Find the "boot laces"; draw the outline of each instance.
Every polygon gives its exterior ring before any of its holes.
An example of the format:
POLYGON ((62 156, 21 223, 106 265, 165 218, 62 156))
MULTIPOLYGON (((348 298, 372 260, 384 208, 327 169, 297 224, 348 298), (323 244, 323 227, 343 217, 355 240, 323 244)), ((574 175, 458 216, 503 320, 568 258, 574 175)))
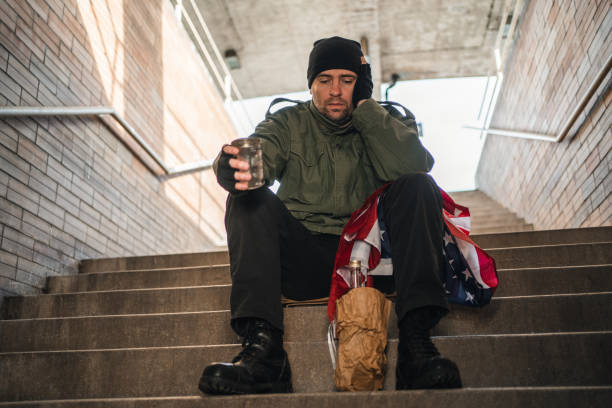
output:
POLYGON ((232 363, 242 360, 257 358, 264 351, 265 347, 264 343, 265 341, 263 337, 257 335, 257 331, 253 330, 249 330, 246 335, 242 340, 242 350, 238 354, 232 361, 232 363))

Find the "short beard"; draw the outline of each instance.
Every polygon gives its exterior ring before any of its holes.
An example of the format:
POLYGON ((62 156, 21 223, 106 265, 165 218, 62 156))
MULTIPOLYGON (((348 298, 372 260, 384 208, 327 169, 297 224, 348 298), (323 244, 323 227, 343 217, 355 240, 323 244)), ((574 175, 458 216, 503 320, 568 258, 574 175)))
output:
POLYGON ((351 117, 352 111, 350 107, 346 107, 346 108, 340 117, 336 118, 333 118, 327 110, 328 109, 323 109, 323 111, 319 110, 321 114, 322 114, 328 119, 336 124, 340 125, 344 125, 351 121, 351 117))
POLYGON ((329 119, 331 121, 339 125, 341 125, 346 124, 349 120, 350 122, 351 115, 347 109, 342 116, 338 118, 334 118, 329 115, 326 112, 322 114, 329 119))

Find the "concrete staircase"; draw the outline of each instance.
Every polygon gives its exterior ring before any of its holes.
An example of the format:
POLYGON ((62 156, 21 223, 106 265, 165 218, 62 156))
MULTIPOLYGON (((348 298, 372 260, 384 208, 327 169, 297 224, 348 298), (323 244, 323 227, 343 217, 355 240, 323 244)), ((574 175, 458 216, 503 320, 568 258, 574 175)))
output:
POLYGON ((241 349, 228 323, 229 274, 225 252, 88 260, 82 261, 79 276, 50 277, 47 295, 7 298, 0 323, 0 407, 195 407, 206 406, 233 407, 295 406, 312 407, 402 406, 431 407, 513 406, 612 407, 612 227, 550 231, 527 231, 532 228, 521 221, 513 225, 493 216, 503 209, 496 202, 490 206, 468 202, 468 198, 488 200, 481 192, 453 193, 456 202, 471 204, 475 230, 482 233, 472 237, 497 260, 501 285, 490 305, 482 309, 455 307, 434 331, 434 340, 441 352, 459 364, 465 388, 458 390, 394 391, 397 332, 395 319, 390 324, 389 368, 384 391, 368 393, 339 393, 333 391, 333 375, 325 340, 327 321, 324 305, 286 308, 286 346, 293 368, 295 394, 214 397, 202 396, 196 386, 203 367, 212 361, 227 361, 241 349), (487 233, 496 228, 515 232, 487 233))
POLYGON ((504 232, 527 231, 533 231, 533 226, 527 223, 521 218, 509 211, 500 204, 487 196, 486 194, 478 190, 472 191, 456 192, 451 194, 454 200, 459 204, 469 207, 471 216, 472 228, 471 234, 497 233, 504 232))

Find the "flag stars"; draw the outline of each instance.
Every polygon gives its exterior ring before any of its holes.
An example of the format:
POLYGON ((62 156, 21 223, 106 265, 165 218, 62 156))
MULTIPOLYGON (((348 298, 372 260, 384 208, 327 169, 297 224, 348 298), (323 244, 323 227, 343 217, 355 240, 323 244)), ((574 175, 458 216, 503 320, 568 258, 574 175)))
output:
POLYGON ((444 239, 443 237, 444 242, 444 246, 448 246, 450 242, 451 244, 452 242, 452 238, 445 230, 444 239))
POLYGON ((465 269, 462 273, 465 277, 465 281, 468 281, 471 277, 471 275, 468 269, 465 269))

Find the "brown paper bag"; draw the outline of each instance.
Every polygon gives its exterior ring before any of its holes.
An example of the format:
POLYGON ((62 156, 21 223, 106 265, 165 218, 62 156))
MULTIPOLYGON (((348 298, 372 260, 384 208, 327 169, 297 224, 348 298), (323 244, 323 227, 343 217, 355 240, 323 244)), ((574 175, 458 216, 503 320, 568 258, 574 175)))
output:
POLYGON ((336 388, 340 391, 369 391, 382 389, 383 385, 387 358, 385 351, 387 343, 387 327, 392 303, 378 290, 370 287, 359 287, 351 290, 337 301, 337 316, 338 355, 335 376, 336 388))

